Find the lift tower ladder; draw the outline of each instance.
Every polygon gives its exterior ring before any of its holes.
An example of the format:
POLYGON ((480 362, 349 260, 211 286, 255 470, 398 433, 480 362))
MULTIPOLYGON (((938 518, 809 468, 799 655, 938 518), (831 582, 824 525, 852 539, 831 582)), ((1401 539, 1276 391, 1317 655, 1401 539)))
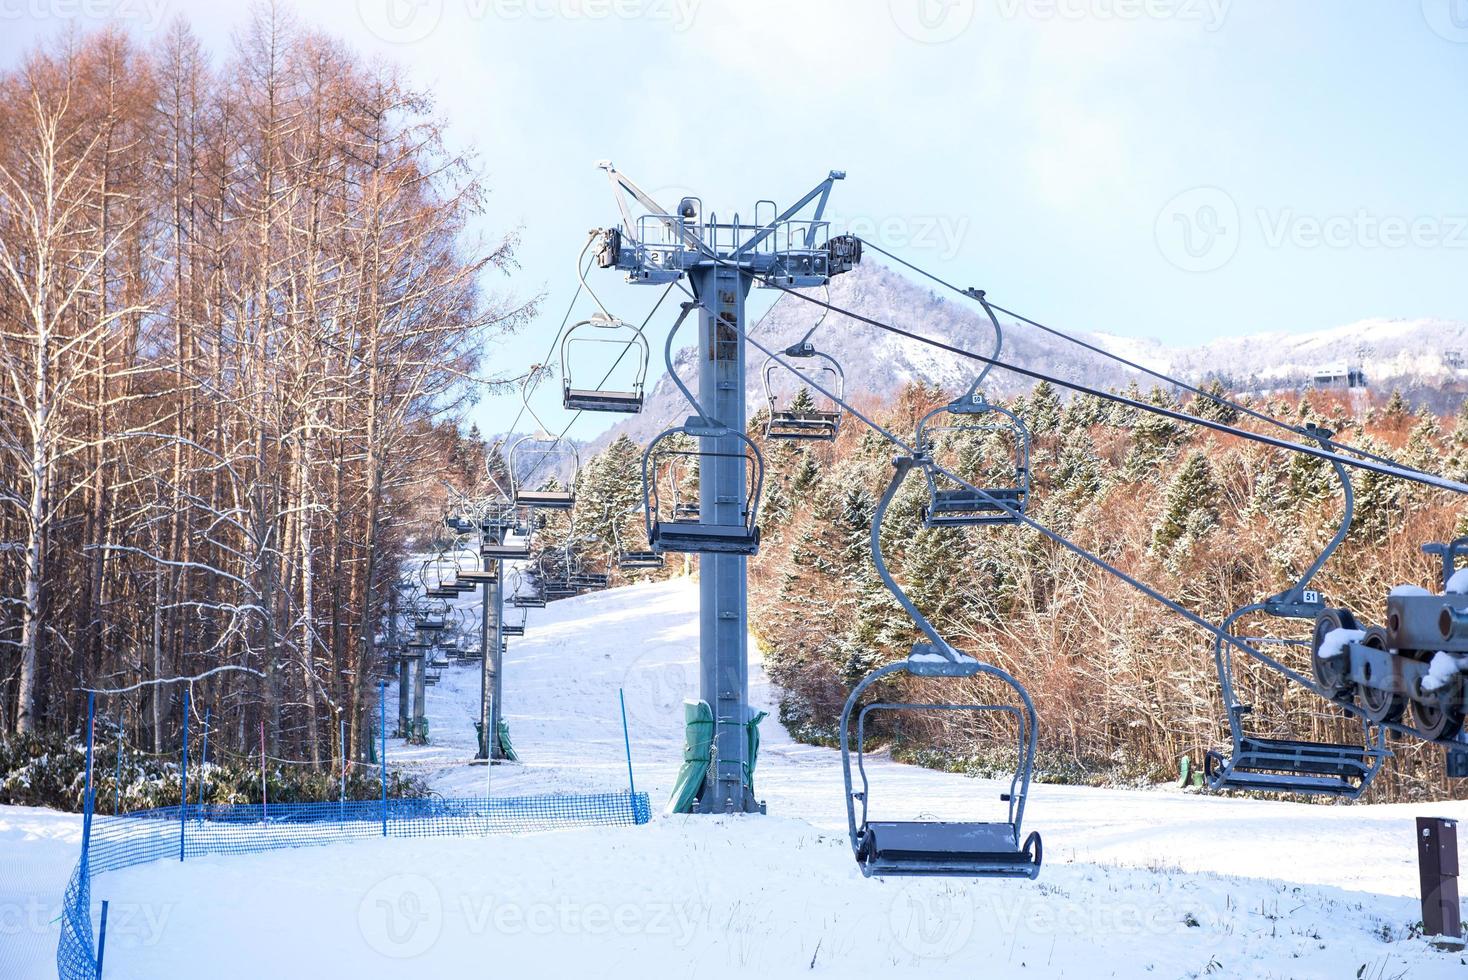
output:
MULTIPOLYGON (((699 305, 699 403, 728 434, 699 437, 701 450, 711 462, 700 476, 700 522, 728 527, 743 523, 742 507, 748 491, 741 436, 746 430, 745 302, 755 281, 793 288, 824 286, 834 274, 850 270, 859 255, 859 241, 845 236, 831 237, 823 214, 834 183, 846 175, 836 170, 783 212, 771 201, 756 202, 752 221, 719 221, 716 215, 704 215, 701 200, 687 196, 669 211, 609 162, 603 162, 622 221, 604 233, 598 266, 621 271, 634 284, 665 285, 685 278, 699 305)), ((713 760, 696 808, 703 813, 758 812, 761 808, 748 788, 749 739, 747 726, 755 715, 748 703, 746 555, 707 553, 700 555, 700 698, 712 708, 715 719, 713 760)))

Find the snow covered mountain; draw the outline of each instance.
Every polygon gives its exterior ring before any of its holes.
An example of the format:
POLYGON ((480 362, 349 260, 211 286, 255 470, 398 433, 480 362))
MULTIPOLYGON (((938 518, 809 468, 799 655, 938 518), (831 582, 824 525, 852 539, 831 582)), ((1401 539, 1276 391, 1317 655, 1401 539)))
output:
MULTIPOLYGON (((1303 389, 1320 373, 1363 367, 1370 390, 1386 392, 1398 387, 1415 403, 1446 411, 1455 409, 1468 389, 1468 323, 1440 320, 1368 320, 1306 335, 1277 333, 1223 339, 1195 347, 1170 347, 1157 341, 1102 334, 1079 334, 1087 343, 1192 382, 1219 376, 1233 390, 1303 389)), ((993 347, 993 331, 978 304, 951 294, 936 292, 879 263, 869 261, 830 283, 830 303, 962 348, 988 354, 993 347)), ((833 313, 822 325, 813 342, 843 364, 847 391, 860 401, 887 398, 913 379, 931 380, 952 391, 967 387, 979 363, 886 332, 833 313)), ((1134 378, 1147 389, 1151 379, 1032 327, 1001 320, 1005 325, 1004 359, 1016 364, 1105 387, 1123 388, 1134 378)), ((642 414, 623 420, 591 444, 594 453, 622 433, 641 443, 690 414, 687 404, 665 374, 653 387, 642 414)), ((815 322, 821 309, 786 295, 777 302, 752 336, 775 351, 798 341, 815 322)), ((748 393, 751 414, 764 403, 763 376, 764 355, 750 349, 748 393)), ((1008 397, 1030 388, 1030 379, 997 369, 985 385, 992 393, 1008 397)), ((674 359, 681 378, 693 379, 695 349, 686 347, 674 359)), ((777 389, 786 393, 794 387, 788 372, 776 370, 777 389)))

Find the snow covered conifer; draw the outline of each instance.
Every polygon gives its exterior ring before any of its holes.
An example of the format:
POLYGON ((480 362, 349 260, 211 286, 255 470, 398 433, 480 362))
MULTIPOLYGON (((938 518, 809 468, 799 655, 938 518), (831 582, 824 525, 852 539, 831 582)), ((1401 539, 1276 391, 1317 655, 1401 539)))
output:
POLYGON ((1206 455, 1200 450, 1194 450, 1188 456, 1167 487, 1165 511, 1154 529, 1153 540, 1154 549, 1159 552, 1167 551, 1186 534, 1195 537, 1218 523, 1220 490, 1214 479, 1212 467, 1206 455))

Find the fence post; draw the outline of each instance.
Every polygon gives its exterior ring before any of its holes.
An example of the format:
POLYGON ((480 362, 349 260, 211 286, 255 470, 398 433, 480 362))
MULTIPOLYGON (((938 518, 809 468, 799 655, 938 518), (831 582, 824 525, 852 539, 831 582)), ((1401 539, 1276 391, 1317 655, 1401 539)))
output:
POLYGON ((102 900, 101 905, 101 913, 96 960, 96 980, 101 980, 103 973, 103 966, 105 954, 105 946, 109 904, 108 900, 102 900))
POLYGON ((114 816, 118 815, 120 811, 120 782, 123 751, 123 713, 120 709, 118 717, 117 730, 117 751, 116 768, 114 784, 115 793, 114 808, 114 816))
POLYGON ((268 820, 268 789, 266 765, 264 720, 262 719, 259 724, 261 763, 262 791, 262 821, 268 820))
POLYGON ((85 760, 84 803, 84 820, 82 850, 84 864, 89 848, 90 834, 93 812, 93 753, 95 718, 95 693, 88 691, 88 700, 87 738, 85 760))
POLYGON ((202 807, 205 801, 205 794, 208 740, 211 722, 211 709, 206 707, 206 714, 201 755, 201 772, 199 782, 199 795, 200 819, 203 820, 202 807))
POLYGON ((386 758, 386 733, 385 720, 386 716, 385 683, 379 682, 380 723, 380 751, 382 802, 382 819, 383 837, 387 836, 387 781, 386 758))
POLYGON ((344 810, 346 777, 347 769, 347 749, 345 741, 345 718, 339 718, 339 740, 341 759, 339 814, 341 821, 345 819, 344 810))
POLYGON ((626 751, 627 764, 629 779, 629 802, 634 824, 638 823, 637 818, 636 795, 630 746, 630 739, 625 704, 625 698, 623 689, 619 688, 619 700, 624 731, 624 744, 626 751))
POLYGON ((189 722, 189 692, 185 690, 183 698, 183 716, 181 770, 180 834, 179 849, 179 861, 184 861, 187 800, 188 750, 189 722))

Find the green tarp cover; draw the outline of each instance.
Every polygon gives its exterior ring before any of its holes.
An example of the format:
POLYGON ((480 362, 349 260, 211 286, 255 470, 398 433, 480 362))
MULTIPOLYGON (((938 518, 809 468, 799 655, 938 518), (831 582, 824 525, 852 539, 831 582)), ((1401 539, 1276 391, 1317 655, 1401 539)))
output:
MULTIPOLYGON (((712 758, 714 731, 713 709, 704 701, 684 701, 686 734, 683 760, 667 810, 668 813, 690 813, 704 785, 712 758)), ((758 725, 768 714, 760 711, 744 726, 746 730, 748 765, 744 774, 745 785, 753 795, 753 777, 760 741, 758 725)))
POLYGON ((510 741, 509 731, 507 722, 501 719, 497 727, 497 736, 499 745, 503 758, 509 761, 516 762, 520 761, 510 741))
POLYGON ((667 810, 668 813, 689 813, 703 786, 710 763, 714 727, 712 709, 705 701, 684 701, 686 733, 683 760, 667 810))

